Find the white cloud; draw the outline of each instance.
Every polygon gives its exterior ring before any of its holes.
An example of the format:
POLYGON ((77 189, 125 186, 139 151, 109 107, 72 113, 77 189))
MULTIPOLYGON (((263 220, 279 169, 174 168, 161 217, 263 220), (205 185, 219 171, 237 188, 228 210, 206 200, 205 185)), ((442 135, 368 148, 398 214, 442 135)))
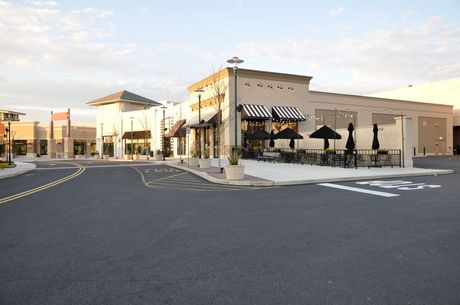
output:
POLYGON ((421 23, 413 24, 405 30, 401 31, 382 29, 360 37, 356 36, 344 37, 336 43, 321 43, 309 41, 283 41, 277 44, 247 43, 239 45, 237 53, 253 62, 272 63, 272 67, 279 70, 288 72, 285 67, 291 67, 291 73, 311 74, 313 68, 315 73, 311 88, 319 88, 334 91, 361 94, 386 89, 403 84, 446 79, 459 76, 460 48, 460 27, 448 24, 438 17, 433 17, 421 23), (327 78, 328 84, 320 83, 327 78))
POLYGON ((341 7, 334 7, 336 8, 332 8, 329 12, 329 15, 334 16, 338 16, 344 13, 345 12, 345 8, 341 7))
POLYGON ((42 1, 34 0, 27 1, 27 2, 35 6, 42 7, 47 6, 51 6, 51 7, 59 5, 57 1, 46 1, 40 0, 42 1))

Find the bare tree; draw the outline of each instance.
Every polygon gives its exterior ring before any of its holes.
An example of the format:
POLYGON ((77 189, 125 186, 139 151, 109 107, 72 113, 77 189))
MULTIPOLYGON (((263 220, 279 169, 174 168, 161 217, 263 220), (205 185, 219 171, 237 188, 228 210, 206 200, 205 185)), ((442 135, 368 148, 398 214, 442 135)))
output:
POLYGON ((213 73, 213 77, 211 85, 211 106, 215 108, 217 112, 218 117, 217 124, 217 153, 219 168, 221 168, 220 160, 221 152, 221 148, 222 136, 225 130, 228 126, 230 121, 230 115, 224 120, 221 113, 229 107, 229 102, 226 106, 224 103, 228 88, 228 82, 225 82, 224 77, 223 70, 220 68, 217 72, 213 73))
POLYGON ((150 139, 148 130, 149 131, 151 126, 150 122, 149 109, 147 106, 145 106, 143 111, 143 115, 141 119, 141 126, 144 132, 143 138, 144 142, 144 148, 146 152, 146 155, 150 156, 150 145, 147 145, 149 139, 150 139))

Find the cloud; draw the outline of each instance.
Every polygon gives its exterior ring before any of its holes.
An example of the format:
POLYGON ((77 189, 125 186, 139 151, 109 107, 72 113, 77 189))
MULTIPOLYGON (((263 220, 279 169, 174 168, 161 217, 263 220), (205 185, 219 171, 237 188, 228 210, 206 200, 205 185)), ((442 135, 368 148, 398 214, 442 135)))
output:
POLYGON ((26 2, 29 3, 35 6, 40 7, 50 6, 52 7, 57 6, 59 5, 57 1, 42 1, 34 0, 30 0, 26 2))
POLYGON ((314 71, 315 78, 312 82, 312 88, 320 88, 333 91, 360 94, 386 89, 403 84, 441 80, 460 76, 459 64, 460 60, 460 27, 446 23, 441 17, 433 17, 421 22, 412 24, 404 30, 381 29, 361 36, 345 36, 335 43, 314 41, 283 41, 277 44, 255 43, 255 42, 240 44, 237 53, 252 62, 270 63, 272 68, 282 71, 286 71, 286 66, 292 73, 309 74, 314 71), (329 85, 320 79, 328 79, 329 85))
POLYGON ((332 8, 329 12, 329 15, 332 16, 337 16, 341 15, 345 12, 345 8, 341 7, 334 7, 336 8, 332 8))
POLYGON ((19 68, 49 68, 58 67, 77 70, 98 67, 103 69, 111 66, 122 56, 128 54, 132 46, 120 45, 108 42, 105 39, 114 35, 115 25, 109 20, 112 15, 110 11, 91 8, 86 8, 69 12, 63 12, 54 8, 48 8, 52 2, 48 1, 34 1, 34 6, 28 6, 4 2, 0 6, 0 59, 6 67, 19 68))

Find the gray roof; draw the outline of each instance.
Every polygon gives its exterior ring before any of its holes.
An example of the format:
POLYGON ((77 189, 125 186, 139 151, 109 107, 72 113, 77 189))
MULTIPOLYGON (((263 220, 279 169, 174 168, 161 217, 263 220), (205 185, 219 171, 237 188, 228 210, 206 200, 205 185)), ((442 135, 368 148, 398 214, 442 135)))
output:
POLYGON ((88 105, 92 106, 96 106, 100 105, 113 103, 118 102, 125 102, 141 104, 152 106, 157 106, 161 105, 161 104, 155 101, 141 96, 130 92, 125 90, 107 96, 102 98, 97 99, 87 103, 88 105))

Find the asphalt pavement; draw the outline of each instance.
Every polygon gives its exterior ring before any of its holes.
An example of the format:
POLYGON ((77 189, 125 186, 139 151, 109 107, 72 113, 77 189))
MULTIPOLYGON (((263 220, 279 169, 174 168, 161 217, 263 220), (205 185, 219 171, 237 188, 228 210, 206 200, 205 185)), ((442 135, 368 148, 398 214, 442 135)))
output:
MULTIPOLYGON (((217 186, 190 174, 164 165, 95 161, 74 163, 85 167, 85 172, 62 183, 0 205, 0 304, 392 304, 460 305, 460 189, 460 159, 454 157, 418 158, 415 162, 418 167, 455 169, 456 173, 449 175, 337 183, 330 185, 304 185, 284 187, 254 188, 217 186)), ((71 175, 78 170, 78 166, 54 162, 38 162, 38 169, 24 175, 0 181, 0 199, 71 175)))

